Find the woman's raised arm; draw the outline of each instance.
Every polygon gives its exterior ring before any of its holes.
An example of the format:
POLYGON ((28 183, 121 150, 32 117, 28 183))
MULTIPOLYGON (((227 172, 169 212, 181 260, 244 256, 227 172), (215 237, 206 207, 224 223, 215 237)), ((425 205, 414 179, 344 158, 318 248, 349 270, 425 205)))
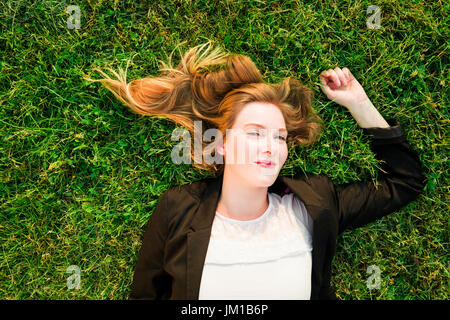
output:
POLYGON ((329 181, 330 186, 339 215, 339 233, 365 225, 399 209, 415 199, 423 192, 426 182, 421 163, 417 154, 406 140, 406 136, 398 120, 394 119, 385 120, 369 100, 363 88, 347 68, 337 68, 325 71, 321 75, 322 91, 333 101, 347 108, 365 133, 369 135, 371 140, 370 145, 377 159, 382 160, 380 177, 377 181, 378 187, 371 181, 362 181, 336 185, 329 181))
POLYGON ((363 226, 399 209, 416 199, 424 190, 427 181, 423 171, 422 165, 417 154, 411 147, 399 122, 395 119, 388 119, 389 128, 364 128, 363 131, 370 136, 370 147, 378 160, 382 160, 381 165, 382 172, 379 172, 379 177, 377 181, 377 186, 371 181, 361 181, 342 184, 333 184, 330 179, 330 186, 339 215, 339 234, 348 229, 353 229, 363 226))
POLYGON ((373 105, 367 96, 363 88, 352 74, 348 68, 339 69, 337 66, 334 70, 332 69, 325 71, 321 74, 322 91, 326 94, 328 98, 336 103, 341 105, 348 109, 361 128, 369 128, 373 127, 384 128, 389 127, 389 125, 378 111, 373 105))

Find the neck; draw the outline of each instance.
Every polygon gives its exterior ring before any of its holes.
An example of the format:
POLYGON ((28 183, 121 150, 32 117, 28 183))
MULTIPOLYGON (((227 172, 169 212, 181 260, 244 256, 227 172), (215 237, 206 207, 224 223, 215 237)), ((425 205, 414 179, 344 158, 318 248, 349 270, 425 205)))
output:
POLYGON ((267 209, 269 205, 268 194, 268 187, 258 187, 252 186, 230 174, 225 169, 223 176, 222 189, 217 209, 219 214, 226 217, 237 220, 252 220, 261 216, 267 209))

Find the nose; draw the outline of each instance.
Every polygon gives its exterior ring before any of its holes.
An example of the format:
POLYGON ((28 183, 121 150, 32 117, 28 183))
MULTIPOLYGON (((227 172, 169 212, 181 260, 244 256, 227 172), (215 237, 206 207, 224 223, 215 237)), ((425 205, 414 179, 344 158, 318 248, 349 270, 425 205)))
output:
POLYGON ((261 139, 263 140, 262 152, 263 154, 267 154, 268 156, 272 155, 274 145, 275 146, 277 145, 272 142, 272 134, 269 132, 268 131, 265 135, 265 139, 261 139))

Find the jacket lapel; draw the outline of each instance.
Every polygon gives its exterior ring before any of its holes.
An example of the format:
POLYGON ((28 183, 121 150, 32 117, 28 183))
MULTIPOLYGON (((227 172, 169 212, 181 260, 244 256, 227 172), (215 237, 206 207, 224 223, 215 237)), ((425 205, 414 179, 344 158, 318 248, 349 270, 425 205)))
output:
MULTIPOLYGON (((210 238, 212 225, 222 188, 223 174, 206 183, 199 197, 200 203, 187 235, 187 260, 186 299, 191 300, 197 300, 199 295, 200 285, 202 273, 210 238)), ((319 245, 325 240, 320 237, 324 233, 317 232, 322 226, 321 212, 324 204, 322 197, 315 192, 314 188, 310 188, 310 181, 306 178, 291 178, 279 176, 274 184, 268 188, 268 192, 273 192, 277 193, 288 186, 303 202, 314 223, 312 262, 313 267, 312 278, 312 288, 311 299, 317 297, 322 281, 320 270, 316 270, 318 266, 322 265, 324 256, 323 245, 319 245)))
POLYGON ((187 279, 186 284, 187 286, 186 299, 191 300, 197 300, 199 293, 201 277, 210 237, 212 225, 222 188, 223 175, 220 175, 205 186, 207 188, 199 195, 200 199, 200 203, 198 209, 194 218, 187 236, 187 279))

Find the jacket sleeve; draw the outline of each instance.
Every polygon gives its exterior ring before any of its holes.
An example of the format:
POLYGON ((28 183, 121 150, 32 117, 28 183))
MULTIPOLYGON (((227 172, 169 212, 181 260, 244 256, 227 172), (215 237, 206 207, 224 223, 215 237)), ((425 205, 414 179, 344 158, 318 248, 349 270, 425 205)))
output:
POLYGON ((339 234, 348 229, 354 229, 365 225, 391 213, 396 211, 417 198, 423 191, 427 181, 418 155, 410 146, 400 123, 395 118, 386 119, 390 127, 386 128, 377 127, 369 128, 363 128, 363 132, 370 136, 370 146, 376 157, 381 163, 382 170, 378 175, 378 187, 372 182, 362 181, 335 185, 330 181, 333 196, 338 210, 339 228, 339 234))
POLYGON ((131 288, 131 292, 129 298, 130 300, 137 299, 164 300, 169 299, 171 284, 171 277, 163 270, 164 250, 168 227, 167 222, 167 208, 168 198, 166 190, 161 197, 149 220, 142 242, 134 272, 133 280, 131 288))

